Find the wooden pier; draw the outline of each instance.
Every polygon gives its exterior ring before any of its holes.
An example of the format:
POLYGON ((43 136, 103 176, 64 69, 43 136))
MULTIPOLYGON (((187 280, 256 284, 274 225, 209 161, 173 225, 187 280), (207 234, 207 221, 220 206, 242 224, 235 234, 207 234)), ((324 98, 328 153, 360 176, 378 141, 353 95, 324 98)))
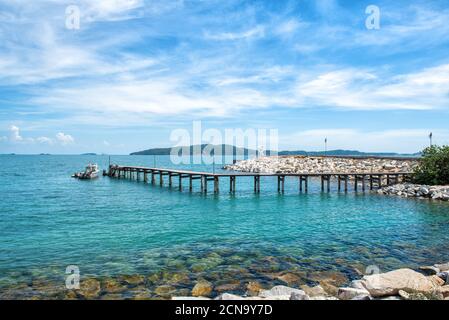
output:
POLYGON ((348 192, 350 183, 352 183, 354 191, 364 191, 369 188, 371 190, 385 186, 402 182, 410 182, 411 172, 401 172, 393 173, 389 172, 365 173, 313 173, 309 174, 299 173, 261 173, 227 172, 214 173, 158 168, 153 168, 134 166, 128 166, 110 165, 107 174, 110 177, 120 179, 133 179, 137 181, 149 182, 149 178, 152 185, 155 184, 164 185, 164 176, 168 176, 168 186, 173 187, 173 178, 178 178, 177 186, 181 192, 183 189, 183 179, 188 179, 189 183, 189 191, 193 191, 193 184, 194 180, 200 180, 200 190, 204 193, 208 193, 208 186, 209 182, 213 182, 213 189, 214 193, 219 193, 220 180, 225 179, 229 179, 229 192, 233 194, 236 190, 236 182, 237 178, 252 178, 254 182, 254 193, 260 193, 261 177, 277 177, 277 191, 284 194, 285 188, 285 178, 297 179, 299 192, 307 192, 310 178, 316 178, 321 180, 321 192, 325 191, 330 192, 330 188, 332 177, 337 183, 337 190, 348 192))

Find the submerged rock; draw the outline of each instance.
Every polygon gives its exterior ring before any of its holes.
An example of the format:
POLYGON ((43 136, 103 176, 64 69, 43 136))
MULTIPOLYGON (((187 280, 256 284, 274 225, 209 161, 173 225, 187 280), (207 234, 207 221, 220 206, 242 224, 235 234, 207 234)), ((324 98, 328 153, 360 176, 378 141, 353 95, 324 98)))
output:
POLYGON ((211 295, 213 288, 212 284, 209 282, 204 280, 200 280, 202 281, 197 282, 195 286, 193 287, 192 292, 192 296, 198 297, 201 296, 207 297, 211 295))
POLYGON ((339 288, 338 291, 338 298, 342 300, 351 300, 357 297, 361 298, 359 297, 365 296, 369 298, 370 297, 370 293, 365 289, 360 289, 344 287, 345 288, 339 288))
POLYGON ((83 298, 88 299, 94 299, 98 298, 101 291, 101 285, 99 281, 95 279, 87 279, 82 281, 81 280, 79 293, 83 298))

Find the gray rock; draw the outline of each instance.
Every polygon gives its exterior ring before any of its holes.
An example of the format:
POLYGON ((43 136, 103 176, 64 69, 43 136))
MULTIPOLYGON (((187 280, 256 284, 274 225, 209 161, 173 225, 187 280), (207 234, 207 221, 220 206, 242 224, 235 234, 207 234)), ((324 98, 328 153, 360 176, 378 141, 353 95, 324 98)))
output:
POLYGON ((281 285, 277 286, 276 286, 269 290, 261 290, 259 294, 259 297, 266 298, 272 298, 278 296, 286 296, 291 297, 292 293, 296 293, 299 295, 306 295, 304 291, 302 290, 296 289, 281 285))
POLYGON ((370 296, 370 294, 366 289, 346 288, 339 288, 338 291, 338 298, 342 300, 350 300, 358 296, 370 296))
POLYGON ((290 300, 310 300, 310 297, 306 294, 301 294, 297 292, 292 292, 291 297, 290 295, 290 300))
POLYGON ((373 300, 373 298, 369 295, 359 295, 357 296, 356 296, 350 300, 373 300))

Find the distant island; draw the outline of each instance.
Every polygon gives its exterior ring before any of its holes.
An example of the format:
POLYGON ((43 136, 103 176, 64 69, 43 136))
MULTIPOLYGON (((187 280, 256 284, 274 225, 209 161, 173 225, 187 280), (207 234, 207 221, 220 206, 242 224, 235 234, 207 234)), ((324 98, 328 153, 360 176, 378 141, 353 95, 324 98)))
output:
MULTIPOLYGON (((389 152, 363 152, 355 150, 346 150, 336 149, 338 150, 318 151, 306 151, 302 150, 288 151, 281 151, 276 154, 283 156, 294 155, 313 156, 357 156, 362 157, 366 156, 385 157, 418 157, 421 155, 419 152, 410 154, 405 154, 389 152)), ((223 145, 212 146, 215 148, 221 148, 221 155, 232 155, 237 154, 241 155, 258 154, 258 151, 255 150, 222 144, 223 145)), ((130 155, 170 155, 173 148, 169 147, 167 148, 154 148, 130 153, 130 155)), ((196 145, 181 147, 175 147, 178 151, 189 147, 191 155, 198 155, 203 153, 207 145, 206 143, 201 145, 196 145)), ((265 155, 275 154, 275 152, 269 150, 264 152, 265 155)), ((215 154, 212 150, 211 155, 215 154)))
POLYGON ((84 156, 95 156, 98 154, 94 153, 84 153, 80 155, 84 156))

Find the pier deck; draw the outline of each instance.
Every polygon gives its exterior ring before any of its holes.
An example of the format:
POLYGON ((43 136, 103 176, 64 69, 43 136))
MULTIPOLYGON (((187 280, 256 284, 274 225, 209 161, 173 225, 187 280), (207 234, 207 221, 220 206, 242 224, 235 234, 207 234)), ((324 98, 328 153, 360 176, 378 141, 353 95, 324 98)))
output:
POLYGON ((200 180, 201 184, 201 192, 207 193, 208 189, 208 181, 213 181, 214 187, 214 193, 219 193, 219 181, 223 178, 229 178, 229 191, 232 193, 236 191, 236 179, 239 177, 252 177, 254 180, 254 192, 259 194, 261 177, 277 177, 277 186, 278 192, 284 192, 285 188, 285 177, 291 177, 298 178, 299 192, 308 191, 308 186, 309 178, 321 178, 321 190, 330 192, 330 185, 332 177, 336 178, 338 191, 344 190, 346 193, 349 188, 349 183, 352 182, 354 191, 378 188, 388 185, 410 181, 411 172, 368 172, 364 173, 356 172, 338 173, 334 172, 312 173, 263 173, 241 172, 220 172, 216 173, 173 169, 165 168, 156 168, 136 166, 130 166, 110 165, 107 174, 110 177, 121 179, 122 178, 141 180, 141 175, 143 175, 143 181, 148 182, 149 174, 152 184, 156 184, 156 176, 158 176, 160 186, 164 185, 164 176, 168 176, 168 183, 169 187, 173 187, 173 177, 178 177, 178 186, 180 191, 183 188, 182 179, 189 179, 189 190, 193 191, 193 180, 200 180))

